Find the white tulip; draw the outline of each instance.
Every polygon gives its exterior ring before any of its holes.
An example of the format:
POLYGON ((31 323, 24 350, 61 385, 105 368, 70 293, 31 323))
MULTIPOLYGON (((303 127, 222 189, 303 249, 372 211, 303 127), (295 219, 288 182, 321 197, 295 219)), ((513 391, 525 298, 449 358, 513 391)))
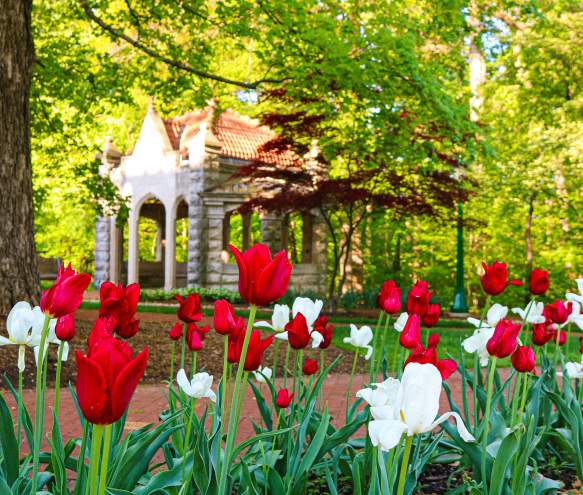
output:
POLYGON ((309 330, 311 331, 315 322, 319 315, 323 306, 323 301, 318 299, 313 301, 311 299, 303 297, 297 297, 294 301, 292 308, 292 317, 295 317, 298 313, 302 313, 306 320, 309 330))
POLYGON ((469 353, 477 353, 480 361, 480 365, 484 367, 488 365, 489 356, 490 356, 487 350, 487 343, 494 334, 494 328, 488 326, 484 326, 475 330, 473 335, 463 340, 462 345, 465 351, 469 353))
POLYGON ((583 356, 582 354, 580 363, 573 362, 569 362, 565 364, 565 373, 569 379, 583 379, 583 356))
POLYGON ((512 311, 514 314, 518 314, 523 321, 534 324, 544 323, 546 319, 543 313, 544 307, 544 303, 542 302, 535 303, 534 301, 530 301, 524 310, 520 308, 513 308, 512 311))
POLYGON ((262 367, 260 366, 257 371, 253 371, 254 376, 256 380, 260 383, 265 383, 272 378, 272 369, 268 367, 262 367))
POLYGON ((205 372, 200 372, 195 374, 189 382, 184 369, 180 369, 177 375, 177 382, 180 388, 189 396, 196 399, 207 398, 216 403, 216 395, 212 390, 213 376, 212 376, 205 372))
POLYGON ((25 368, 25 350, 27 346, 31 347, 38 346, 40 342, 40 334, 36 334, 32 331, 34 322, 34 314, 29 302, 21 301, 14 305, 9 314, 6 323, 8 334, 8 338, 0 335, 0 346, 7 345, 19 345, 18 358, 18 368, 21 373, 25 368))
POLYGON ((581 314, 581 305, 577 300, 572 300, 572 309, 567 319, 561 326, 562 327, 573 323, 579 327, 579 329, 583 330, 583 314, 581 314))
POLYGON ((409 315, 406 311, 400 314, 400 315, 397 319, 394 324, 394 329, 399 333, 403 331, 408 319, 409 315))
POLYGON ((374 349, 369 345, 373 338, 373 332, 369 326, 362 326, 360 329, 353 324, 350 324, 350 337, 345 337, 343 340, 344 343, 350 344, 355 347, 367 349, 367 352, 365 356, 366 361, 370 358, 374 349))
POLYGON ((277 332, 283 332, 287 323, 290 321, 290 308, 286 305, 280 304, 276 304, 273 310, 271 323, 264 321, 259 321, 254 324, 255 327, 260 327, 269 328, 277 332))
POLYGON ((566 293, 566 299, 570 301, 575 301, 579 303, 581 305, 583 305, 583 278, 577 278, 576 281, 579 293, 580 294, 570 293, 571 292, 566 293))
POLYGON ((441 374, 433 364, 410 363, 406 367, 401 381, 395 380, 383 387, 377 383, 377 388, 372 394, 359 392, 361 396, 365 395, 375 403, 384 399, 386 404, 371 406, 371 414, 373 418, 367 427, 372 444, 379 447, 383 451, 389 451, 398 444, 403 434, 410 436, 429 432, 451 417, 455 419, 458 431, 463 440, 467 442, 475 440, 466 428, 460 416, 453 412, 448 412, 436 419, 439 409, 439 402, 442 384, 441 374))
MULTIPOLYGON (((38 366, 38 358, 40 346, 41 335, 45 319, 45 315, 39 306, 35 306, 32 311, 32 333, 34 337, 34 341, 33 348, 35 357, 35 361, 38 366)), ((54 344, 58 346, 62 343, 63 345, 63 352, 61 361, 65 362, 68 358, 69 346, 68 342, 61 342, 57 337, 55 332, 57 320, 52 318, 49 322, 49 327, 47 336, 45 342, 45 346, 43 354, 45 357, 49 344, 54 344)))

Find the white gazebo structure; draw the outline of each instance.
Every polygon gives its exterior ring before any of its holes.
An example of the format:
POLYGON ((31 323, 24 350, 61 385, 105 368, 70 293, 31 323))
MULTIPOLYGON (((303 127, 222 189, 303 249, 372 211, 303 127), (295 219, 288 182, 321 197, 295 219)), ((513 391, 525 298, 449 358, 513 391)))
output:
MULTIPOLYGON (((180 286, 220 287, 237 290, 237 269, 226 248, 231 241, 230 221, 240 205, 253 193, 250 188, 232 177, 239 167, 257 161, 283 165, 302 164, 294 153, 276 153, 262 150, 262 145, 273 139, 274 133, 254 120, 229 110, 217 114, 213 105, 171 119, 163 119, 151 104, 144 119, 140 135, 132 151, 124 157, 109 140, 103 151, 101 173, 107 174, 128 200, 130 208, 126 241, 115 217, 99 217, 96 223, 95 246, 95 286, 107 280, 168 288, 180 286), (141 216, 154 220, 157 226, 156 247, 156 262, 139 259, 139 220, 141 216), (176 220, 188 218, 188 250, 186 263, 176 263, 176 220), (127 265, 123 260, 127 251, 127 265)), ((291 286, 324 294, 326 281, 326 245, 325 226, 316 211, 302 214, 301 262, 294 267, 291 286)), ((285 249, 288 243, 288 216, 260 214, 261 240, 274 250, 285 249)), ((243 250, 251 243, 251 214, 244 214, 242 219, 243 250)))

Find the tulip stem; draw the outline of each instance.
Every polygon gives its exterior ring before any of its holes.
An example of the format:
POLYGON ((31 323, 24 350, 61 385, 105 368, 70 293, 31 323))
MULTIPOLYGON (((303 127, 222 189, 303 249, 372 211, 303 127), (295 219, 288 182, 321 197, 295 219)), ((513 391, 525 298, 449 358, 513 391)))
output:
POLYGON ((493 391, 493 384, 496 367, 497 357, 493 355, 488 375, 486 408, 484 418, 483 416, 484 425, 482 443, 482 453, 481 474, 483 486, 483 494, 488 495, 488 488, 486 472, 486 465, 489 428, 491 403, 493 391))
MULTIPOLYGON (((564 359, 568 359, 570 347, 571 331, 571 321, 569 321, 567 325, 567 334, 566 343, 565 354, 566 358, 564 359)), ((556 332, 558 333, 560 338, 560 329, 556 332)))
POLYGON ((63 342, 60 342, 58 352, 57 364, 55 382, 55 388, 54 407, 53 406, 55 418, 58 418, 59 410, 60 391, 61 377, 62 359, 64 344, 63 342))
POLYGON ((285 357, 284 374, 284 378, 283 387, 285 388, 287 387, 287 383, 288 367, 289 363, 290 347, 289 342, 286 341, 286 353, 285 357))
MULTIPOLYGON (((375 372, 375 374, 378 378, 378 374, 381 369, 382 360, 385 355, 386 342, 390 320, 390 315, 387 315, 386 318, 383 333, 382 341, 380 349, 380 354, 378 358, 377 366, 375 372)), ((388 364, 387 367, 388 370, 388 364)))
POLYGON ((22 409, 23 382, 23 373, 19 369, 18 376, 18 401, 17 408, 18 406, 17 427, 17 437, 18 453, 18 457, 20 460, 21 438, 21 431, 22 409))
POLYGON ((34 444, 33 455, 32 488, 33 493, 37 492, 38 470, 39 466, 40 450, 44 425, 44 402, 43 398, 45 391, 43 386, 45 349, 45 345, 48 334, 50 319, 49 315, 45 315, 39 346, 36 378, 35 419, 34 444))
POLYGON ((349 401, 352 387, 353 378, 356 370, 356 368, 358 357, 359 349, 356 348, 354 355, 352 367, 351 372, 348 383, 346 394, 346 405, 345 416, 347 422, 348 420, 349 401))
POLYGON ((175 357, 176 345, 176 341, 173 340, 172 343, 171 352, 170 369, 169 384, 169 388, 171 388, 174 380, 174 367, 175 357))
POLYGON ((186 346, 186 342, 187 324, 185 324, 183 328, 182 336, 181 341, 181 369, 185 369, 185 358, 186 346))
POLYGON ((384 310, 380 310, 376 325, 374 328, 373 341, 373 353, 371 359, 369 371, 369 380, 372 384, 374 374, 375 374, 376 370, 375 366, 377 358, 379 354, 379 340, 380 326, 382 322, 384 314, 384 310))
POLYGON ((278 353, 280 344, 280 340, 279 339, 275 339, 273 358, 273 359, 272 382, 276 383, 275 382, 277 370, 278 358, 278 353))
POLYGON ((517 373, 516 378, 514 383, 514 387, 512 400, 512 404, 510 418, 510 427, 514 426, 518 420, 516 419, 518 406, 520 391, 521 390, 520 386, 522 378, 522 373, 517 373))
POLYGON ((106 487, 107 479, 107 471, 110 451, 111 437, 111 431, 112 427, 110 423, 104 427, 103 448, 101 462, 100 476, 99 483, 99 488, 98 495, 104 495, 106 487))
MULTIPOLYGON (((224 430, 225 418, 227 399, 227 387, 228 359, 228 334, 224 334, 224 341, 223 366, 221 385, 221 414, 219 428, 219 445, 223 444, 222 443, 222 439, 224 430)), ((217 461, 217 469, 220 473, 220 464, 221 460, 220 449, 217 461)))
POLYGON ((85 419, 83 419, 83 437, 82 435, 80 450, 78 456, 76 472, 75 487, 72 495, 78 495, 80 490, 83 485, 84 472, 83 468, 85 465, 85 456, 87 441, 89 426, 89 422, 85 419))
POLYGON ((191 416, 187 419, 186 413, 186 409, 183 409, 183 422, 187 420, 185 437, 184 438, 183 448, 182 471, 182 483, 184 486, 185 479, 186 454, 188 450, 190 441, 191 427, 192 422, 194 414, 195 398, 193 397, 190 402, 191 408, 191 416))
POLYGON ((220 475, 218 495, 227 495, 228 469, 231 460, 230 457, 235 442, 236 428, 239 419, 237 413, 238 405, 241 393, 241 383, 243 375, 245 362, 257 308, 254 304, 250 304, 250 309, 248 322, 243 343, 235 380, 235 386, 230 410, 227 436, 225 448, 225 456, 220 475))
POLYGON ((412 445, 413 440, 413 436, 407 436, 405 443, 405 448, 400 469, 398 490, 397 491, 397 495, 403 495, 405 487, 407 476, 408 467, 409 461, 412 445))
POLYGON ((192 351, 191 354, 191 367, 192 367, 191 371, 191 375, 194 376, 196 374, 197 358, 197 353, 194 351, 192 351))
POLYGON ((395 372, 395 377, 399 376, 398 375, 398 350, 400 349, 399 334, 397 332, 393 348, 392 358, 391 362, 391 366, 394 366, 395 372))
POLYGON ((103 425, 94 424, 91 442, 90 464, 89 469, 89 479, 90 495, 97 495, 98 484, 97 481, 98 478, 99 462, 101 447, 104 430, 103 425))
POLYGON ((528 393, 528 384, 530 377, 530 375, 526 374, 523 378, 522 389, 521 396, 522 394, 520 407, 518 415, 518 422, 522 421, 526 402, 526 400, 528 393))

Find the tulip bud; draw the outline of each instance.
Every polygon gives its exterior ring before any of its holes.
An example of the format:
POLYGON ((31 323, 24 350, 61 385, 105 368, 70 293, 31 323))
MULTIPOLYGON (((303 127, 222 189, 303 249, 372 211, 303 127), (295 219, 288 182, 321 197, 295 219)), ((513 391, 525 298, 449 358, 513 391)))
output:
POLYGON ((482 264, 485 273, 481 276, 480 280, 483 290, 488 294, 493 296, 501 293, 509 285, 522 285, 522 282, 518 280, 512 280, 508 281, 508 271, 506 264, 496 261, 488 266, 484 261, 482 264))
POLYGON ((310 334, 306 319, 302 313, 297 313, 295 317, 291 321, 286 324, 285 329, 288 334, 288 340, 291 347, 295 349, 303 349, 310 343, 310 334))
POLYGON ((545 306, 544 312, 547 317, 555 323, 562 324, 566 322, 572 310, 573 303, 569 301, 566 305, 562 300, 558 300, 553 303, 545 306))
POLYGON ((529 290, 534 295, 543 295, 547 290, 549 286, 549 272, 536 268, 532 270, 530 275, 529 290))
POLYGON ((308 358, 305 362, 303 366, 303 374, 310 376, 314 374, 318 371, 318 362, 312 359, 308 358))
POLYGON ((177 311, 177 315, 179 319, 186 323, 193 323, 202 320, 202 312, 200 299, 200 295, 195 293, 190 293, 185 300, 179 295, 175 295, 175 299, 179 302, 180 305, 177 311))
POLYGON ((415 314, 410 314, 408 318, 404 328, 400 335, 399 341, 401 346, 410 349, 414 349, 421 340, 420 325, 420 319, 419 315, 415 314))
POLYGON ((58 339, 62 341, 69 341, 73 339, 75 335, 75 329, 74 314, 72 313, 61 317, 57 320, 55 328, 55 333, 58 339))
POLYGON ((279 390, 277 394, 275 403, 278 408, 287 408, 290 404, 294 395, 293 393, 290 394, 286 388, 279 390))
POLYGON ((511 355, 516 350, 518 335, 521 329, 521 324, 514 324, 511 320, 503 319, 496 325, 493 336, 488 340, 486 348, 489 354, 499 358, 503 358, 511 355))
POLYGON ((181 322, 176 322, 171 329, 170 328, 169 335, 170 339, 176 341, 182 338, 183 330, 183 323, 181 322))
POLYGON ((512 364, 516 371, 525 373, 532 372, 535 368, 536 359, 535 354, 532 348, 530 347, 519 345, 516 349, 511 358, 512 364))
POLYGON ((426 312, 422 319, 424 325, 429 328, 434 326, 439 320, 440 316, 440 304, 429 304, 426 312))
POLYGON ((214 308, 213 325, 216 332, 222 335, 225 335, 231 332, 234 322, 234 308, 227 300, 218 300, 214 302, 214 308))
POLYGON ((426 281, 418 280, 410 290, 407 297, 407 312, 410 314, 415 314, 421 316, 421 317, 425 315, 428 309, 432 291, 428 291, 429 285, 426 281))
POLYGON ((43 291, 40 303, 41 311, 53 318, 58 318, 75 312, 81 304, 84 293, 92 278, 87 274, 79 274, 75 272, 69 264, 65 269, 63 265, 59 266, 57 277, 52 286, 47 290, 43 291))
POLYGON ((401 290, 393 280, 386 280, 383 284, 377 297, 377 306, 388 314, 395 314, 399 312, 401 308, 401 290))
POLYGON ((239 292, 243 300, 257 306, 265 306, 280 299, 287 291, 292 270, 292 266, 285 251, 280 251, 272 259, 270 250, 267 245, 258 243, 242 253, 232 245, 228 246, 235 258, 239 271, 239 292))

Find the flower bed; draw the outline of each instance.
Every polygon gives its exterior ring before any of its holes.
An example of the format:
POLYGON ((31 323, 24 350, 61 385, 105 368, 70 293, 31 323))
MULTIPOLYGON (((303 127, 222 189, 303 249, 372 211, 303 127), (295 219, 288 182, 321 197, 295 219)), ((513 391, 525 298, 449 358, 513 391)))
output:
POLYGON ((392 280, 384 283, 377 297, 378 319, 375 325, 352 324, 339 337, 328 317, 321 315, 323 301, 297 297, 291 306, 276 304, 266 321, 256 317, 259 309, 277 302, 286 293, 292 267, 283 251, 272 257, 266 246, 258 245, 243 253, 231 248, 239 268, 239 297, 250 305, 246 317, 237 314, 227 298, 215 301, 212 322, 203 320, 200 294, 178 294, 177 323, 151 332, 150 338, 165 340, 163 351, 148 348, 136 314, 140 291, 136 283, 125 287, 107 283, 101 287, 99 314, 90 331, 78 327, 73 316, 80 305, 90 277, 62 267, 54 284, 44 292, 39 308, 22 301, 13 308, 7 320, 8 336, 0 338, 1 345, 14 346, 18 372, 11 393, 18 402, 18 414, 13 418, 3 398, 0 402, 0 493, 105 494, 156 494, 303 493, 418 494, 441 463, 455 481, 439 484, 454 493, 484 493, 490 495, 559 492, 563 487, 561 472, 583 477, 583 416, 581 411, 583 363, 566 361, 577 331, 582 328, 583 279, 578 280, 578 293, 567 293, 566 301, 542 302, 550 281, 546 272, 534 269, 528 282, 532 297, 527 307, 510 309, 494 302, 496 297, 521 281, 510 280, 504 263, 485 264, 481 284, 489 299, 480 318, 467 321, 475 329, 463 336, 456 353, 446 352, 440 334, 428 330, 439 324, 442 308, 431 300, 433 292, 425 281, 417 281, 407 295, 405 312, 401 307, 402 291, 392 280), (168 401, 158 424, 123 434, 127 407, 140 379, 152 379, 151 366, 157 379, 161 370, 167 371, 168 401), (328 375, 340 368, 340 352, 331 345, 340 338, 350 351, 350 372, 341 412, 333 422, 321 386, 328 375), (71 377, 77 380, 72 392, 83 428, 82 438, 63 442, 59 428, 60 382, 71 377), (34 371, 35 403, 34 423, 21 400, 28 348, 32 348, 38 364, 34 371), (255 436, 236 442, 245 396, 254 396, 260 420, 254 424, 255 436), (54 379, 56 386, 52 418, 43 417, 47 383, 54 379), (461 397, 453 396, 447 381, 455 374, 461 382, 461 397), (62 365, 70 351, 69 341, 75 343, 75 371, 62 365), (352 387, 356 371, 369 375, 365 387, 352 387), (41 452, 45 421, 51 425, 48 450, 41 452), (57 358, 55 369, 48 367, 48 349, 54 344, 57 358), (448 398, 449 411, 439 411, 443 394, 448 398), (512 364, 509 372, 499 373, 500 363, 512 364), (79 337, 88 332, 86 348, 79 337))

